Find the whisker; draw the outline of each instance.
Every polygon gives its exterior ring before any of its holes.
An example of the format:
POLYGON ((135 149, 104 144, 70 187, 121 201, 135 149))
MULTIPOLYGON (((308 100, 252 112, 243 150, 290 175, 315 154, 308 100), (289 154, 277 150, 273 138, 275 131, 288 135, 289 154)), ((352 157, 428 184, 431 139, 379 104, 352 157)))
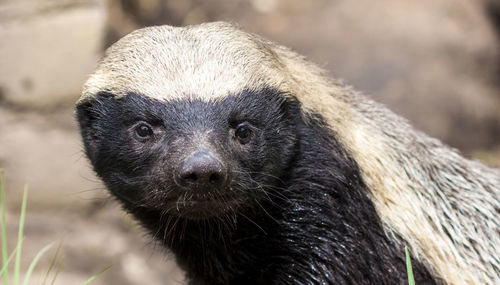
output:
POLYGON ((251 219, 242 213, 239 213, 239 215, 240 215, 246 219, 257 227, 266 235, 267 235, 267 233, 264 229, 251 219))

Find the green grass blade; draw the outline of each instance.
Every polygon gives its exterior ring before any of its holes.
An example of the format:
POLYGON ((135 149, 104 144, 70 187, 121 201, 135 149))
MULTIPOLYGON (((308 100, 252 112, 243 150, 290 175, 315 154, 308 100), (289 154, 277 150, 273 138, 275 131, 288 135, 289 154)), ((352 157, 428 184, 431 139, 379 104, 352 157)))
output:
POLYGON ((52 280, 51 285, 54 285, 55 281, 61 270, 61 269, 60 265, 57 269, 55 274, 52 280))
MULTIPOLYGON (((7 269, 8 262, 7 249, 7 243, 6 228, 5 205, 5 185, 4 170, 0 168, 0 197, 1 219, 1 223, 0 227, 1 233, 1 237, 2 259, 2 264, 6 271, 7 269)), ((4 285, 8 285, 8 274, 4 274, 4 285)))
POLYGON ((41 281, 43 276, 44 276, 43 272, 39 272, 41 273, 39 274, 38 279, 36 283, 37 285, 41 285, 42 284, 41 281))
POLYGON ((406 262, 408 278, 408 284, 411 285, 415 285, 415 283, 412 268, 411 260, 409 252, 407 247, 405 247, 406 262))
POLYGON ((23 237, 23 233, 25 217, 27 200, 28 187, 29 186, 25 185, 23 195, 19 224, 18 238, 18 242, 19 248, 17 251, 16 256, 14 271, 14 285, 18 284, 20 269, 20 265, 22 246, 23 237))
POLYGON ((8 258, 7 261, 0 270, 0 277, 4 272, 5 271, 6 271, 8 267, 8 265, 13 257, 14 257, 16 252, 19 248, 20 245, 18 245, 11 254, 8 258))
POLYGON ((5 272, 8 267, 7 264, 8 266, 8 264, 14 256, 15 254, 15 252, 13 252, 8 258, 6 263, 3 266, 0 271, 0 275, 1 277, 3 273, 4 275, 4 270, 5 272))
POLYGON ((61 239, 57 248, 56 252, 46 273, 42 283, 43 285, 45 284, 50 273, 54 267, 58 256, 63 242, 61 239))
POLYGON ((19 243, 14 249, 10 256, 8 258, 6 264, 5 263, 0 271, 0 277, 4 272, 5 271, 6 271, 8 267, 8 265, 10 262, 14 257, 17 250, 19 250, 19 249, 21 245, 19 243))
POLYGON ((26 273, 24 280, 23 285, 27 285, 31 276, 32 273, 38 261, 44 253, 52 247, 52 244, 50 244, 41 249, 32 261, 26 273))
POLYGON ((106 271, 110 268, 111 268, 111 264, 110 266, 108 266, 91 277, 80 285, 86 285, 88 284, 100 275, 106 271))

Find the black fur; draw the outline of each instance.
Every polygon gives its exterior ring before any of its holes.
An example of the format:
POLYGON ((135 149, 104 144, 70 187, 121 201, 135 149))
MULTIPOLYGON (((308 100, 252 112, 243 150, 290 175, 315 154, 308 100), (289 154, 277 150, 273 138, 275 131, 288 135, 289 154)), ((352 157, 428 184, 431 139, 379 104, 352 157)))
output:
MULTIPOLYGON (((405 284, 407 280, 403 248, 385 235, 356 163, 326 127, 320 114, 305 119, 301 116, 299 103, 291 97, 271 90, 259 92, 246 92, 211 102, 192 101, 160 102, 133 93, 118 99, 105 92, 77 105, 77 115, 86 150, 95 170, 110 190, 139 221, 174 253, 180 266, 185 269, 191 284, 405 284), (229 167, 232 187, 211 195, 213 202, 206 204, 177 204, 171 200, 183 194, 183 190, 174 184, 172 174, 189 149, 196 148, 197 134, 210 132, 205 139, 215 152, 229 167), (237 145, 231 134, 236 125, 247 120, 254 128, 254 138, 249 145, 237 145), (131 129, 137 121, 145 121, 153 126, 155 134, 150 142, 140 143, 131 139, 131 129)), ((425 266, 413 260, 413 268, 417 284, 440 284, 425 266)))

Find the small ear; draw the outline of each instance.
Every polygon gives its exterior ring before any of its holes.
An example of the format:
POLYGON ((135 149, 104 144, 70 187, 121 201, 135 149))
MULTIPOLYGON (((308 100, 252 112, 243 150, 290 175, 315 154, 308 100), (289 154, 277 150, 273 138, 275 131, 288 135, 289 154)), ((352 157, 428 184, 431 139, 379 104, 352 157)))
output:
POLYGON ((96 108, 99 104, 97 98, 90 98, 78 103, 76 106, 76 118, 80 128, 80 133, 82 137, 86 153, 90 160, 93 161, 96 153, 96 147, 97 139, 95 135, 95 124, 97 117, 97 112, 96 108))
POLYGON ((93 111, 95 101, 97 101, 94 99, 86 99, 85 101, 79 102, 76 106, 76 118, 79 124, 81 129, 86 129, 90 127, 91 127, 92 123, 95 119, 95 115, 93 111))
POLYGON ((98 139, 97 134, 99 117, 101 117, 109 100, 113 99, 114 95, 108 92, 101 92, 93 96, 85 99, 76 104, 76 118, 80 127, 80 131, 84 144, 86 153, 90 160, 93 162, 97 153, 97 145, 98 139))
POLYGON ((77 103, 76 108, 76 118, 80 126, 81 130, 92 127, 93 122, 97 119, 98 115, 101 111, 102 108, 105 104, 107 100, 114 98, 114 95, 108 92, 100 92, 94 96, 89 97, 77 103))

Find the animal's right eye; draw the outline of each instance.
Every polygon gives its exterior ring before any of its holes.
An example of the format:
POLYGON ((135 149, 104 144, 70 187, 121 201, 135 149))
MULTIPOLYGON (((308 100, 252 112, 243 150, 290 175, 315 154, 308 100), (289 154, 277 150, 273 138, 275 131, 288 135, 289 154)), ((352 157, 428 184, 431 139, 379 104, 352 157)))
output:
POLYGON ((234 137, 238 140, 240 144, 244 145, 250 142, 254 136, 254 132, 250 124, 246 122, 245 122, 236 126, 235 130, 234 131, 234 137))
POLYGON ((136 126, 134 130, 134 134, 137 139, 141 141, 144 141, 150 138, 153 134, 153 130, 151 126, 149 124, 142 122, 136 126))
POLYGON ((247 144, 250 140, 252 136, 252 131, 249 127, 245 125, 240 125, 235 131, 235 135, 241 144, 247 144))

